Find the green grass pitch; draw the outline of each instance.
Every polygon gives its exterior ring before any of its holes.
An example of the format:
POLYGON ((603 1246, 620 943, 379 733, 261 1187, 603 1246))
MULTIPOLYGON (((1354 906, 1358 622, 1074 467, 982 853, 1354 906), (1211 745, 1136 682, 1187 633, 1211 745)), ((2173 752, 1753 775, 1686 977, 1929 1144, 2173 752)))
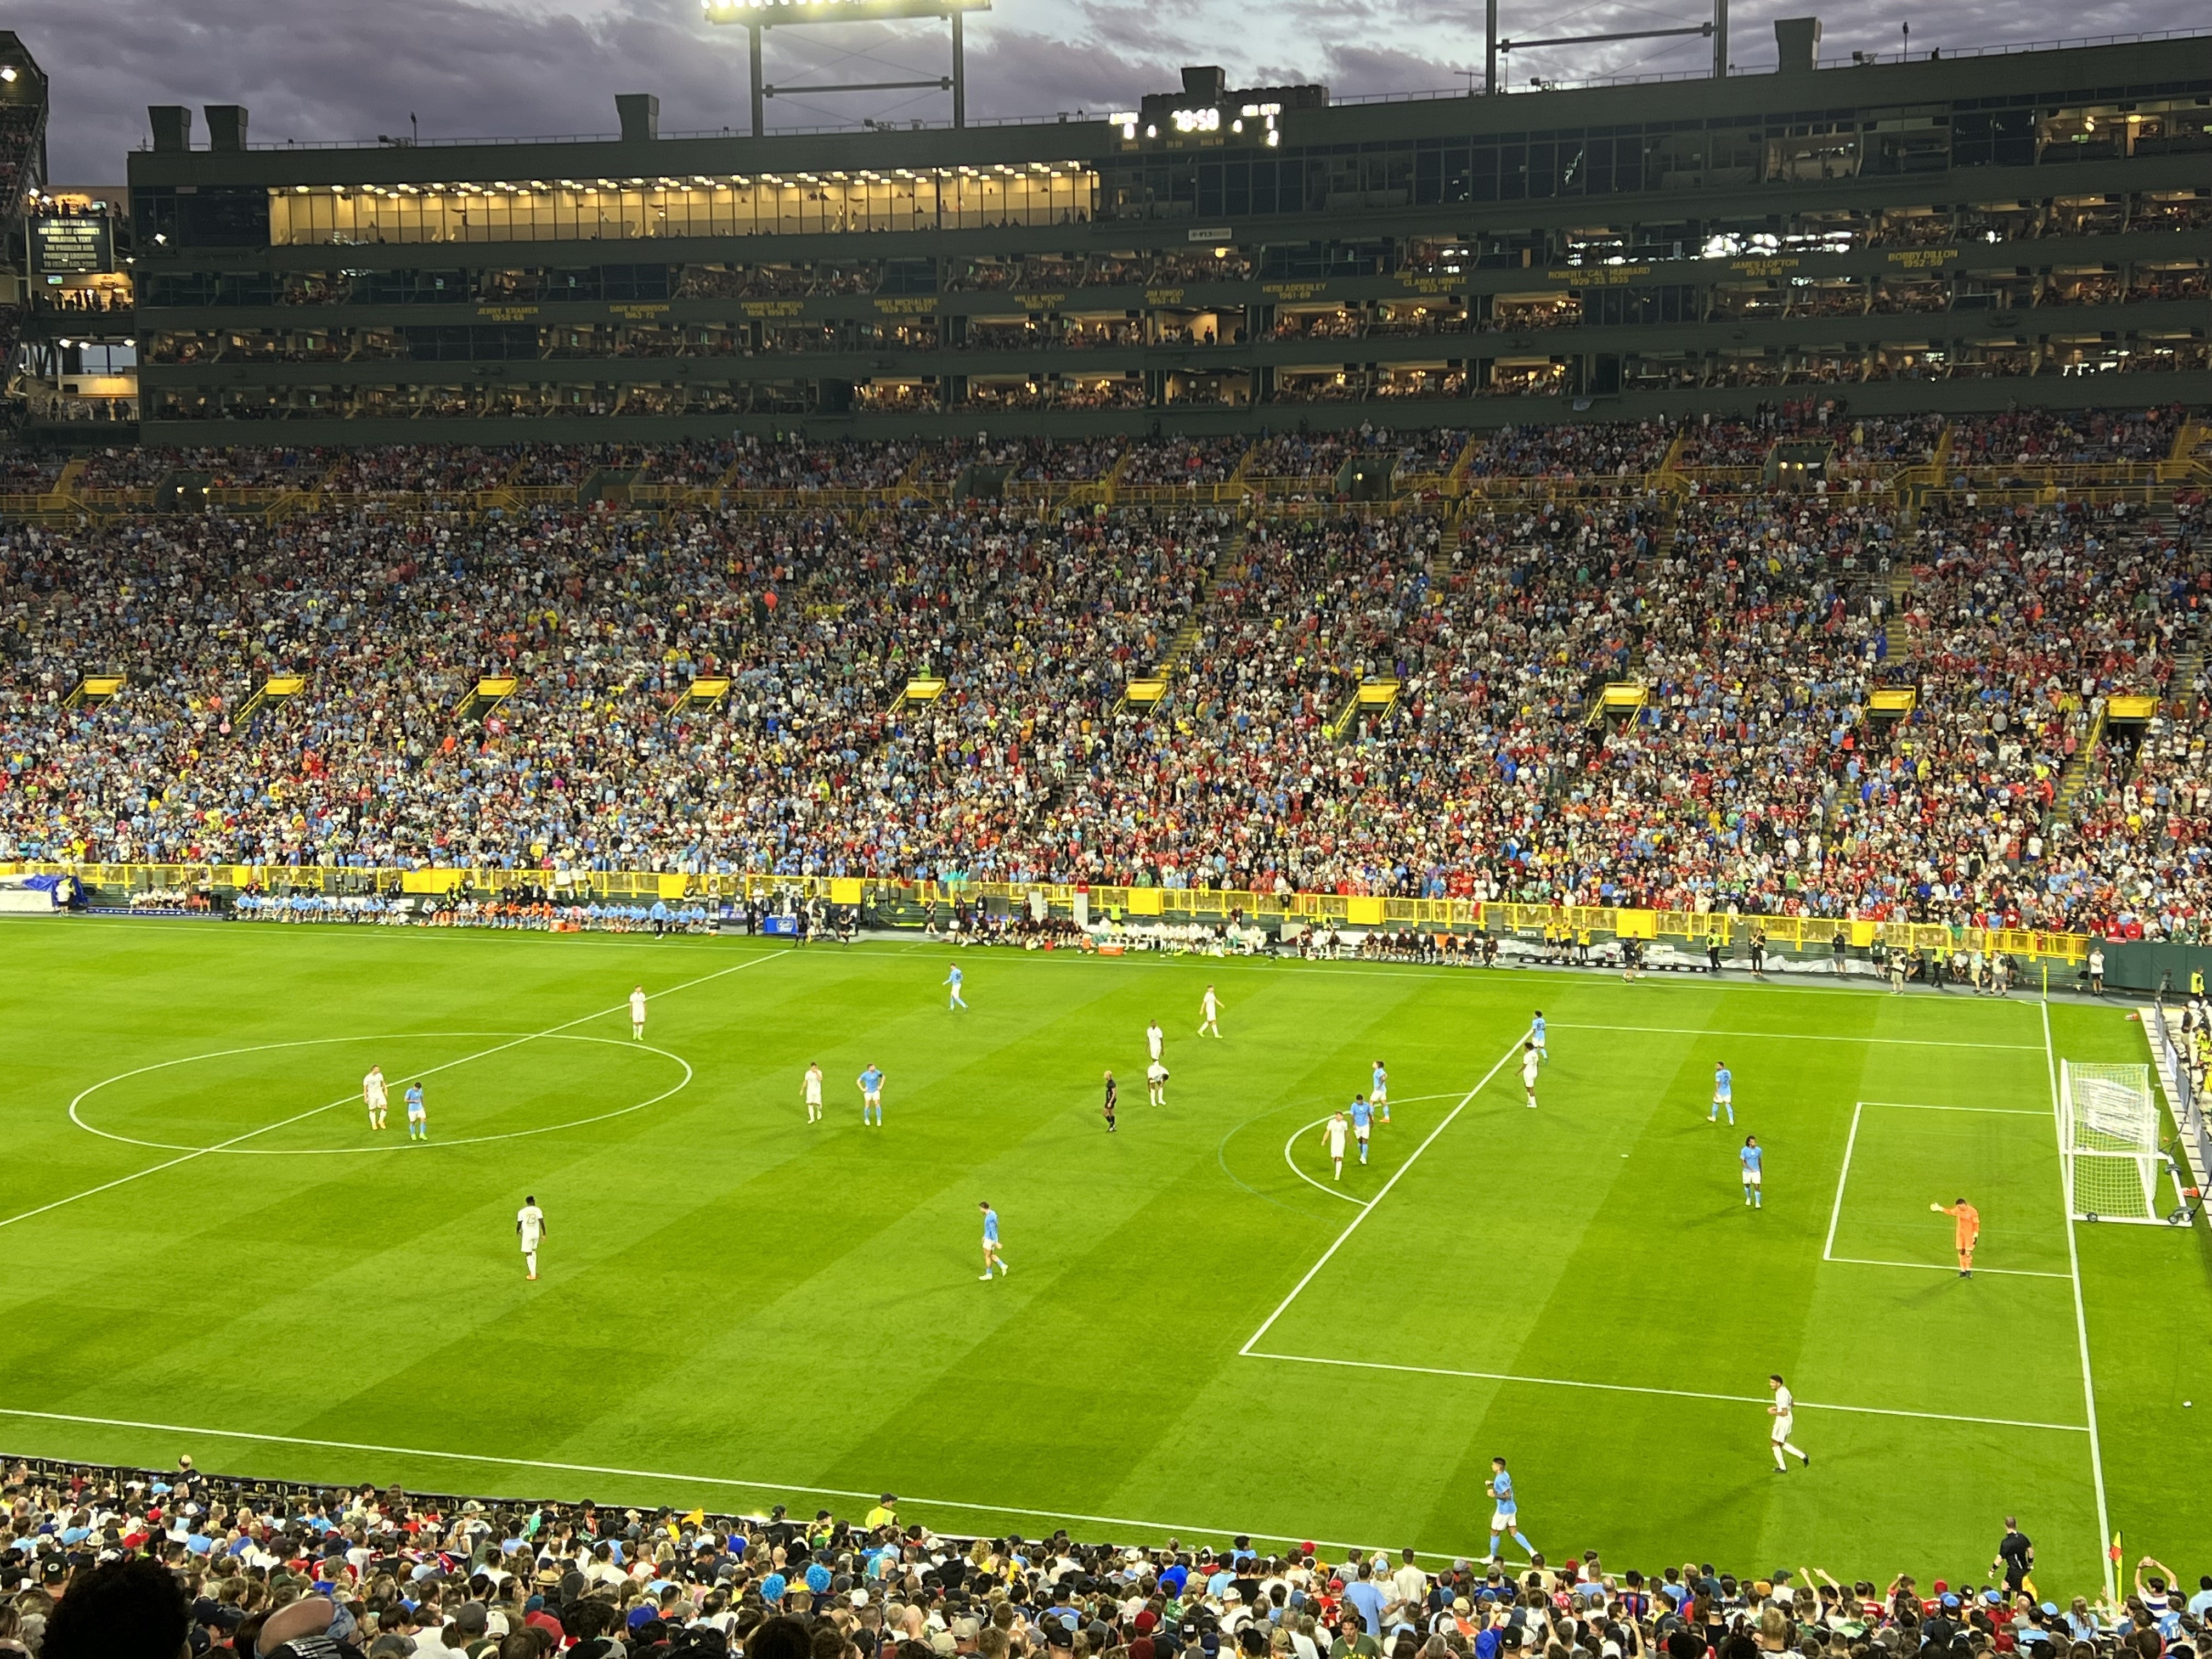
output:
POLYGON ((947 1012, 943 948, 84 921, 0 928, 0 981, 15 1020, 0 1105, 0 1449, 317 1480, 738 1507, 833 1503, 890 1488, 939 1528, 1130 1538, 1230 1533, 1474 1554, 1486 1539, 1487 1459, 1511 1457, 1528 1535, 1549 1554, 1595 1547, 1612 1562, 1981 1576, 2007 1511, 2037 1539, 2046 1589, 2096 1587, 2100 1502, 2129 1548, 2182 1559, 2212 1530, 2207 1232, 2084 1224, 2069 1246, 2051 1111, 2051 1059, 2141 1060, 2142 1033, 2118 1008, 1660 977, 966 952, 969 1012, 947 1012), (1319 1123, 1382 1058, 1395 1102, 1369 1165, 1330 1180, 1319 1123), (1765 1377, 1788 1375, 1812 1467, 1771 1472, 1765 1377), (1948 1271, 1949 1222, 1927 1207, 1964 1193, 1985 1218, 1975 1279, 1948 1271), (1534 1007, 1549 1016, 1553 1058, 1528 1112, 1510 1056, 1534 1007), (512 1219, 526 1190, 550 1217, 538 1283, 525 1282, 512 1219), (1011 1276, 980 1284, 978 1199, 999 1208, 1011 1276), (356 1093, 371 1060, 392 1080, 393 1128, 372 1137, 356 1093), (1765 1208, 1743 1206, 1734 1154, 1747 1131, 1767 1147, 1765 1208), (864 1130, 853 1078, 871 1060, 888 1073, 886 1127, 864 1130), (1166 1028, 1169 1104, 1144 1103, 1145 1025, 1166 1028), (432 1144, 405 1145, 398 1094, 427 1073, 432 1144), (1705 1121, 1716 1060, 1734 1069, 1739 1127, 1705 1121), (827 1121, 805 1122, 799 1079, 810 1060, 827 1073, 827 1121), (1120 1133, 1105 1134, 1097 1103, 1104 1067, 1124 1081, 1120 1133), (624 1000, 640 981, 654 998, 645 1043, 631 1042, 624 1000), (1225 1040, 1194 1036, 1206 982, 1218 985, 1225 1040))

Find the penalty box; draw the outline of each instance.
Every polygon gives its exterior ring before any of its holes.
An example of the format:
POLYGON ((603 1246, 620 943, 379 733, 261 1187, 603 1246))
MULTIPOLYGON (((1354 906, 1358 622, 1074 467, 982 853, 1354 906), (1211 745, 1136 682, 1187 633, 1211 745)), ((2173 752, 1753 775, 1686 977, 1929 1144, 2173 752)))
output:
MULTIPOLYGON (((1589 1411, 1589 1390, 1764 1407, 1766 1372, 1786 1370, 1806 1409, 2086 1434, 2087 1401, 2071 1353, 2054 1353, 2048 1366, 1957 1345, 1960 1314, 2021 1329, 2071 1318, 2071 1278, 2054 1121, 2049 1110, 1859 1101, 1835 1114, 1827 1157, 1795 1143, 1788 1184, 1778 1193, 1771 1165, 1765 1210, 1747 1211, 1725 1174, 1685 1194, 1662 1169, 1640 1181, 1630 1152, 1590 1146, 1577 1127, 1515 1115, 1515 1155, 1502 1160, 1464 1125, 1419 1152, 1350 1224, 1243 1350, 1248 1358, 1559 1389, 1562 1410, 1589 1411), (1972 1285, 1957 1282, 1951 1218, 1929 1211, 1965 1194, 1982 1212, 1984 1231, 1972 1285)), ((1701 1168, 1729 1157, 1726 1144, 1696 1142, 1701 1168)))

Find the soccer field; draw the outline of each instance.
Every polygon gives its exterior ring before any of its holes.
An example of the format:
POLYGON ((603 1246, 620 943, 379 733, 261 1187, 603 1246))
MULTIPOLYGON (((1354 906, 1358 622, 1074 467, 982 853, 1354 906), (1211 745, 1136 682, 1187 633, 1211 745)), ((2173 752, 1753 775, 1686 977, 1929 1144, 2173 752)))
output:
POLYGON ((69 920, 0 927, 0 981, 15 1016, 0 1190, 0 1450, 333 1480, 738 1508, 902 1494, 905 1515, 945 1529, 1123 1538, 1223 1533, 1478 1554, 1490 1455, 1511 1458, 1527 1534, 1549 1555, 1593 1547, 1622 1566, 1682 1560, 1981 1577, 2008 1511, 2035 1538, 2046 1591, 2094 1589, 2102 1524, 2173 1560, 2212 1533, 2207 1232, 2066 1223, 2051 1103, 2055 1061, 2146 1059, 2141 1031, 2118 1007, 1540 971, 964 952, 969 1012, 947 1011, 945 949, 920 943, 793 949, 757 941, 69 920), (1394 1109, 1367 1164, 1332 1181, 1321 1125, 1387 1061, 1394 1109), (1811 1467, 1772 1471, 1765 1409, 1769 1371, 1788 1376, 1811 1467), (1975 1277, 1956 1278, 1943 1204, 1964 1194, 1984 1216, 1975 1277), (1516 1050, 1535 1008, 1551 1030, 1537 1111, 1523 1107, 1516 1050), (524 1279, 513 1219, 527 1191, 549 1217, 538 1282, 524 1279), (1010 1276, 979 1283, 980 1199, 1000 1213, 1010 1276), (392 1129, 369 1133, 357 1091, 372 1060, 392 1079, 392 1129), (1766 1147, 1765 1208, 1744 1206, 1735 1153, 1748 1132, 1766 1147), (1146 1024, 1166 1029, 1169 1103, 1145 1104, 1146 1024), (871 1061, 886 1073, 884 1127, 863 1128, 853 1078, 871 1061), (1738 1127, 1706 1121, 1716 1062, 1733 1070, 1738 1127), (422 1078, 430 1142, 407 1144, 398 1096, 422 1078), (1194 1036, 1206 983, 1219 988, 1224 1040, 1194 1036), (800 1075, 819 1060, 828 1118, 806 1122, 800 1075), (641 981, 653 1000, 645 1041, 631 1041, 626 997, 641 981), (1105 1067, 1123 1080, 1119 1133, 1097 1109, 1105 1067))

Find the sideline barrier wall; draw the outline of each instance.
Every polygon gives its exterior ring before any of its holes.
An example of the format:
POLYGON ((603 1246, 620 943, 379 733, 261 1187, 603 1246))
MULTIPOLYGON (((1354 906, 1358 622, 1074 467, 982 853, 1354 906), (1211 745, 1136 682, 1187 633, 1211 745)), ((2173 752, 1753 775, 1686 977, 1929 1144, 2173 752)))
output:
MULTIPOLYGON (((1848 947, 1993 951, 2067 967, 2084 960, 2091 942, 2087 935, 2023 929, 1985 929, 1875 919, 1586 907, 1324 893, 884 878, 732 872, 576 872, 460 866, 376 870, 321 866, 132 865, 0 862, 0 874, 75 874, 90 888, 126 895, 169 890, 278 890, 341 895, 368 893, 490 896, 535 885, 576 901, 818 899, 828 903, 919 907, 934 903, 1028 904, 1030 894, 1042 892, 1052 915, 1071 916, 1081 894, 1092 918, 1136 916, 1173 923, 1224 924, 1235 917, 1261 924, 1453 930, 1680 941, 1700 949, 1710 940, 1740 947, 1758 927, 1775 951, 1826 952, 1840 931, 1848 947)), ((2212 976, 2212 949, 2107 943, 2107 982, 2154 989, 2157 974, 2142 981, 2116 977, 2115 965, 2146 951, 2173 954, 2177 984, 2185 985, 2188 965, 2202 965, 2212 976)))

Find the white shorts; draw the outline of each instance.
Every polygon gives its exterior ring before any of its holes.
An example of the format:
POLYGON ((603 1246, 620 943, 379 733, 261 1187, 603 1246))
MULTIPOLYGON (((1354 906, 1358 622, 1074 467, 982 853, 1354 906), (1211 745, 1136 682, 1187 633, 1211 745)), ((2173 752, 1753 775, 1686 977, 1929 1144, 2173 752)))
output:
POLYGON ((864 1091, 864 1106, 879 1106, 881 1098, 880 1090, 864 1091))
POLYGON ((1771 1442, 1778 1444, 1789 1439, 1792 1433, 1794 1419, 1791 1415, 1785 1414, 1774 1419, 1771 1436, 1771 1442))
POLYGON ((1490 1529, 1494 1533, 1502 1533, 1517 1528, 1517 1510, 1514 1509, 1498 1508, 1494 1510, 1490 1524, 1490 1529))
POLYGON ((1363 1126, 1356 1129, 1355 1133, 1358 1139, 1364 1142, 1370 1139, 1371 1127, 1367 1126, 1363 1126))
POLYGON ((1343 1141, 1331 1141, 1329 1145, 1329 1154, 1333 1160, 1340 1161, 1344 1158, 1346 1149, 1343 1141))
POLYGON ((521 1239, 520 1249, 523 1254, 534 1254, 539 1247, 539 1240, 536 1237, 525 1235, 521 1239))
POLYGON ((1388 1090, 1376 1090, 1370 1096, 1370 1103, 1378 1108, 1388 1104, 1388 1090))
POLYGON ((423 1107, 410 1107, 406 1115, 410 1121, 422 1121, 427 1118, 427 1109, 423 1107))
POLYGON ((1761 1171, 1746 1169, 1741 1175, 1742 1184, 1747 1187, 1758 1187, 1761 1185, 1761 1171))
POLYGON ((998 1242, 988 1237, 985 1237, 981 1241, 982 1250, 988 1254, 996 1254, 999 1249, 998 1242))

